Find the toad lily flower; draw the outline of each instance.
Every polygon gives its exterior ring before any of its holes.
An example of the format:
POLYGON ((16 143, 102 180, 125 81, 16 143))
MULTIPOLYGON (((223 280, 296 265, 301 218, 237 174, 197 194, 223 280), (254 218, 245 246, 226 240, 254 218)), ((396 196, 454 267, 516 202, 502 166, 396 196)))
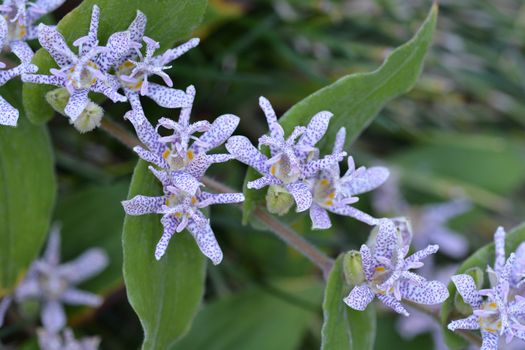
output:
MULTIPOLYGON (((353 159, 350 155, 347 160, 348 162, 348 169, 344 175, 340 177, 340 169, 337 163, 332 166, 318 172, 315 177, 309 180, 313 189, 313 203, 310 209, 310 217, 312 221, 312 228, 317 229, 326 229, 331 227, 331 223, 327 211, 342 215, 349 216, 366 223, 370 225, 375 225, 380 221, 367 214, 349 205, 358 201, 359 199, 356 195, 370 191, 378 187, 385 182, 389 175, 388 169, 381 167, 374 167, 367 169, 363 167, 356 169, 353 159)), ((336 140, 333 149, 332 156, 336 157, 338 154, 342 154, 346 133, 346 128, 341 128, 336 136, 336 140)))
POLYGON ((145 15, 139 10, 135 19, 127 30, 131 33, 131 39, 128 54, 116 64, 116 72, 119 82, 130 102, 134 110, 141 111, 142 109, 139 99, 139 93, 143 96, 147 96, 154 100, 158 105, 168 108, 178 108, 191 106, 192 100, 181 90, 173 89, 173 82, 165 70, 172 68, 168 64, 182 55, 191 49, 197 46, 199 42, 199 38, 194 38, 183 44, 175 48, 167 50, 163 54, 154 56, 154 52, 160 47, 159 43, 144 35, 147 20, 145 15), (167 87, 149 81, 149 77, 156 75, 161 77, 167 87), (139 49, 142 41, 147 45, 144 56, 139 49))
POLYGON ((175 183, 169 173, 157 170, 150 166, 150 170, 162 183, 165 195, 157 197, 150 197, 139 195, 122 202, 125 212, 129 215, 142 215, 154 213, 163 215, 161 221, 164 228, 164 232, 156 247, 155 257, 158 261, 165 253, 170 240, 173 235, 187 229, 194 238, 202 253, 206 256, 216 265, 222 261, 223 254, 211 228, 209 220, 200 210, 214 204, 237 203, 244 201, 243 193, 232 193, 212 194, 199 190, 188 192, 185 187, 175 183))
POLYGON ((220 116, 211 124, 207 121, 199 121, 190 125, 189 119, 192 105, 196 93, 194 87, 190 86, 185 90, 190 102, 189 106, 182 108, 178 122, 165 118, 160 119, 157 128, 162 127, 173 131, 173 135, 161 137, 146 118, 143 113, 133 110, 127 113, 125 118, 131 121, 141 142, 148 148, 146 149, 140 146, 135 147, 134 151, 144 160, 153 164, 162 169, 175 172, 187 172, 198 180, 202 177, 210 165, 227 161, 233 158, 230 154, 206 154, 211 150, 223 144, 231 135, 239 123, 239 117, 229 114, 220 116), (199 137, 193 136, 197 132, 203 132, 199 137))
POLYGON ((39 348, 45 350, 95 350, 99 349, 100 339, 99 337, 85 337, 79 340, 75 339, 74 333, 70 328, 66 328, 63 332, 63 335, 57 332, 50 332, 43 329, 37 329, 39 348))
POLYGON ((318 154, 318 150, 313 146, 325 135, 332 113, 324 111, 313 116, 307 127, 298 126, 294 129, 289 137, 285 139, 284 130, 277 121, 276 115, 269 101, 262 96, 258 102, 266 117, 270 132, 270 136, 264 135, 259 140, 259 149, 264 145, 269 147, 272 158, 269 158, 252 145, 248 138, 241 136, 231 137, 226 144, 227 150, 238 160, 257 170, 263 177, 247 184, 248 189, 260 189, 270 185, 270 191, 291 195, 296 204, 298 213, 310 208, 313 199, 310 187, 305 181, 321 170, 337 164, 346 154, 345 152, 329 155, 321 159, 311 160, 311 154, 318 154))
MULTIPOLYGON (((55 333, 61 330, 66 324, 66 316, 62 304, 98 306, 103 302, 100 297, 92 293, 79 290, 75 286, 79 283, 97 274, 108 265, 108 257, 101 249, 90 249, 74 260, 64 264, 59 264, 60 256, 60 233, 56 227, 51 233, 43 257, 35 261, 31 266, 25 278, 15 290, 14 299, 18 303, 28 300, 39 300, 42 306, 41 313, 42 323, 46 331, 55 333)), ((5 312, 12 297, 8 297, 2 301, 0 308, 5 312)), ((0 320, 3 320, 4 314, 0 314, 0 320)))
POLYGON ((34 23, 43 16, 52 12, 64 3, 65 0, 38 0, 34 2, 30 2, 25 0, 4 0, 2 5, 0 5, 0 12, 5 19, 9 22, 8 33, 8 38, 9 42, 16 41, 25 41, 37 38, 38 28, 34 23))
MULTIPOLYGON (((17 76, 28 73, 34 73, 39 69, 34 65, 30 63, 33 56, 33 53, 29 46, 23 42, 17 41, 11 43, 11 51, 21 60, 21 64, 13 68, 2 71, 0 71, 0 86, 17 76)), ((0 125, 16 126, 19 115, 19 112, 4 99, 0 95, 0 125)), ((3 46, 8 32, 8 26, 4 17, 0 16, 0 46, 3 46)), ((5 63, 0 62, 0 69, 6 67, 5 63)))
POLYGON ((108 69, 123 56, 127 53, 130 39, 130 32, 119 32, 111 35, 106 46, 102 47, 98 45, 97 33, 99 20, 99 8, 94 5, 88 35, 78 39, 72 44, 78 47, 78 56, 71 51, 67 45, 64 38, 55 28, 40 24, 38 38, 41 45, 49 52, 60 68, 49 70, 53 75, 28 74, 21 77, 24 82, 53 85, 66 88, 71 96, 63 112, 74 121, 78 118, 89 102, 88 93, 91 91, 104 94, 114 102, 121 102, 126 101, 126 97, 121 95, 117 92, 118 88, 113 77, 108 73, 108 69))
POLYGON ((392 221, 387 219, 381 219, 379 230, 374 244, 370 248, 363 244, 360 250, 364 280, 361 284, 357 284, 343 301, 352 309, 363 311, 376 295, 381 302, 395 311, 406 316, 410 315, 400 301, 404 299, 421 304, 432 305, 441 303, 449 296, 447 288, 443 283, 436 281, 429 281, 409 270, 423 267, 421 260, 434 253, 440 248, 436 245, 432 245, 406 258, 410 246, 402 243, 403 239, 392 221))

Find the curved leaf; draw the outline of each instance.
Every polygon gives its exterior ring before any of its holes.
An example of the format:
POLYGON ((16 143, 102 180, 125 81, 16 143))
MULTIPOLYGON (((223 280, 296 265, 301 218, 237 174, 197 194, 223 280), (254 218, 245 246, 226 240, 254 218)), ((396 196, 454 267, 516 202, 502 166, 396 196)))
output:
POLYGON ((56 186, 53 155, 49 136, 45 127, 38 127, 31 124, 22 113, 20 100, 15 97, 15 92, 20 93, 21 85, 14 80, 1 89, 1 95, 21 111, 17 128, 0 126, 0 296, 8 293, 23 276, 30 263, 37 257, 48 231, 51 214, 55 199, 56 186))
MULTIPOLYGON (((159 262, 155 260, 154 253, 156 244, 163 231, 159 215, 145 215, 141 216, 126 216, 123 231, 123 250, 124 258, 123 271, 129 301, 141 321, 145 336, 143 349, 168 349, 174 341, 187 331, 200 305, 204 290, 206 260, 199 250, 190 234, 185 231, 174 236, 171 240, 166 253, 159 262)), ((159 195, 162 191, 158 182, 147 168, 147 163, 139 161, 133 175, 128 199, 139 194, 149 196, 159 195)))
MULTIPOLYGON (((454 315, 454 295, 456 295, 456 290, 455 285, 451 282, 448 287, 449 291, 451 297, 446 300, 442 305, 441 314, 445 340, 450 349, 462 349, 466 343, 464 340, 446 328, 447 324, 452 320, 456 318, 462 318, 463 316, 454 315)), ((493 266, 494 262, 494 244, 493 242, 481 248, 464 261, 455 274, 461 274, 474 267, 478 267, 483 271, 485 271, 487 266, 493 266)), ((521 243, 525 242, 525 223, 522 223, 521 225, 515 228, 506 235, 505 244, 505 249, 507 257, 512 252, 514 252, 521 243)))
POLYGON ((376 315, 374 305, 370 304, 365 311, 360 312, 350 308, 345 304, 343 300, 349 293, 349 289, 346 284, 343 272, 343 259, 344 255, 340 255, 336 261, 328 278, 325 293, 323 304, 324 323, 322 329, 322 340, 321 349, 326 350, 340 350, 344 349, 355 350, 373 350, 376 331, 376 315))
MULTIPOLYGON (((201 21, 207 6, 207 0, 180 0, 176 1, 168 0, 85 0, 79 6, 69 13, 58 23, 57 28, 64 36, 70 46, 73 41, 87 34, 92 8, 96 3, 100 8, 100 20, 98 32, 98 37, 101 44, 105 44, 109 36, 115 32, 125 30, 135 17, 137 9, 141 11, 148 17, 148 24, 146 28, 146 35, 161 43, 160 51, 169 48, 177 41, 187 37, 201 21)), ((34 123, 40 124, 49 121, 54 114, 53 110, 45 100, 45 94, 56 87, 26 83, 23 89, 24 105, 28 118, 34 123)), ((48 74, 50 68, 56 67, 53 58, 43 49, 39 49, 31 61, 39 67, 38 74, 48 74)))
MULTIPOLYGON (((347 141, 353 142, 359 135, 373 120, 384 105, 390 100, 410 90, 415 84, 422 70, 425 56, 430 46, 437 20, 438 6, 434 4, 426 19, 414 37, 409 41, 392 52, 378 69, 372 72, 352 74, 344 77, 310 95, 289 109, 279 121, 288 135, 296 125, 306 125, 314 114, 320 111, 327 110, 334 114, 330 122, 329 128, 324 138, 320 141, 319 146, 321 152, 330 152, 337 132, 341 127, 346 127, 347 133, 347 141)), ((245 188, 244 217, 242 221, 246 222, 256 203, 264 198, 264 190, 249 190, 245 188)), ((250 168, 245 178, 250 181, 259 177, 256 171, 250 168)))

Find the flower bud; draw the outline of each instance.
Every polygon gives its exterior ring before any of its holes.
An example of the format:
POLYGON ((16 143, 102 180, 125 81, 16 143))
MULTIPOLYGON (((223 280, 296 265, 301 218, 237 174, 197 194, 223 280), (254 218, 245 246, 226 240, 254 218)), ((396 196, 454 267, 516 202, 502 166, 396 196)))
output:
POLYGON ((76 129, 81 133, 89 132, 96 128, 100 126, 101 120, 104 114, 104 110, 100 106, 93 102, 89 100, 88 104, 82 113, 78 117, 74 122, 70 118, 70 123, 73 124, 76 129))
POLYGON ((51 106, 55 111, 65 116, 65 112, 64 111, 70 97, 70 95, 66 88, 58 88, 53 90, 46 93, 45 98, 46 100, 51 106))
POLYGON ((353 286, 362 284, 365 280, 362 263, 362 259, 360 253, 357 251, 353 250, 348 252, 344 255, 343 262, 343 268, 345 279, 348 285, 353 286))
POLYGON ((291 207, 293 206, 294 202, 293 196, 288 193, 283 187, 275 185, 271 185, 268 190, 266 196, 266 204, 267 208, 270 213, 279 215, 281 216, 287 214, 291 207))

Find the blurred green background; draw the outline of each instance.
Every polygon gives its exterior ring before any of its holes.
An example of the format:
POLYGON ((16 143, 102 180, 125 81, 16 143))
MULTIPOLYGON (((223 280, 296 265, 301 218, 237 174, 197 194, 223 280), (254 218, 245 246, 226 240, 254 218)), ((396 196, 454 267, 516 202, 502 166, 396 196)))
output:
MULTIPOLYGON (((388 104, 375 121, 348 151, 359 165, 383 164, 398 170, 406 198, 413 205, 443 201, 459 195, 467 196, 476 205, 472 211, 451 222, 451 227, 465 234, 474 250, 488 242, 498 224, 510 229, 525 219, 525 55, 525 4, 520 0, 441 0, 438 28, 421 78, 412 92, 388 104)), ((312 92, 346 74, 375 70, 393 47, 400 45, 412 36, 430 8, 432 1, 404 0, 229 1, 210 0, 206 19, 195 34, 202 39, 200 46, 176 61, 170 71, 176 88, 194 84, 198 90, 193 119, 212 119, 224 113, 234 113, 242 118, 237 134, 245 134, 254 140, 266 131, 266 122, 257 104, 259 95, 267 96, 280 114, 312 92)), ((241 214, 229 206, 217 206, 211 212, 215 233, 225 254, 224 262, 217 267, 209 266, 205 304, 186 338, 175 349, 318 349, 320 340, 322 284, 321 277, 315 267, 272 235, 251 226, 241 226, 241 214)), ((105 293, 107 302, 97 311, 73 310, 72 323, 79 334, 101 334, 103 349, 138 349, 142 340, 140 323, 127 303, 121 275, 121 231, 123 216, 119 201, 125 198, 136 156, 101 131, 81 135, 73 131, 64 117, 56 117, 49 125, 55 147, 60 189, 56 219, 63 222, 64 259, 72 258, 89 246, 103 246, 109 253, 113 263, 101 276, 87 283, 86 288, 105 293)), ((326 231, 311 231, 306 216, 286 217, 296 230, 333 256, 345 250, 358 248, 367 238, 370 228, 353 220, 334 216, 334 228, 326 231)), ((422 335, 410 340, 403 339, 395 328, 396 316, 379 309, 377 349, 433 349, 431 335, 422 335)), ((237 189, 241 189, 245 168, 240 163, 231 162, 211 167, 211 175, 237 189)), ((143 99, 150 118, 177 117, 177 112, 158 108, 150 101, 143 99)), ((108 114, 119 123, 127 107, 123 104, 106 105, 108 114)), ((24 324, 3 330, 1 336, 8 340, 24 332, 24 324)), ((76 5, 77 1, 69 1, 57 11, 57 19, 76 5)), ((370 211, 371 194, 364 196, 357 207, 370 211)), ((439 264, 455 263, 440 255, 439 264)))

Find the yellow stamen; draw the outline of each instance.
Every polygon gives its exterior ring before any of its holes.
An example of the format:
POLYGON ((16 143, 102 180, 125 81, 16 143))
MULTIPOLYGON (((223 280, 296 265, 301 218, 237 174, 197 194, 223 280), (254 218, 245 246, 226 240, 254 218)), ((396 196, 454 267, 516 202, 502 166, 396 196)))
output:
POLYGON ((191 201, 193 205, 196 204, 197 200, 195 196, 192 196, 192 197, 191 201))
POLYGON ((170 150, 166 149, 162 154, 162 157, 165 159, 167 159, 170 154, 170 150))
POLYGON ((188 150, 190 151, 187 151, 187 156, 190 161, 194 159, 193 158, 194 155, 192 150, 188 150))
POLYGON ((272 175, 274 176, 275 175, 276 169, 275 165, 272 165, 270 169, 271 176, 272 175))
POLYGON ((322 186, 326 186, 329 185, 329 181, 326 179, 322 179, 320 182, 320 183, 322 186))
POLYGON ((377 266, 375 269, 375 272, 383 272, 385 271, 385 267, 381 266, 377 266))

